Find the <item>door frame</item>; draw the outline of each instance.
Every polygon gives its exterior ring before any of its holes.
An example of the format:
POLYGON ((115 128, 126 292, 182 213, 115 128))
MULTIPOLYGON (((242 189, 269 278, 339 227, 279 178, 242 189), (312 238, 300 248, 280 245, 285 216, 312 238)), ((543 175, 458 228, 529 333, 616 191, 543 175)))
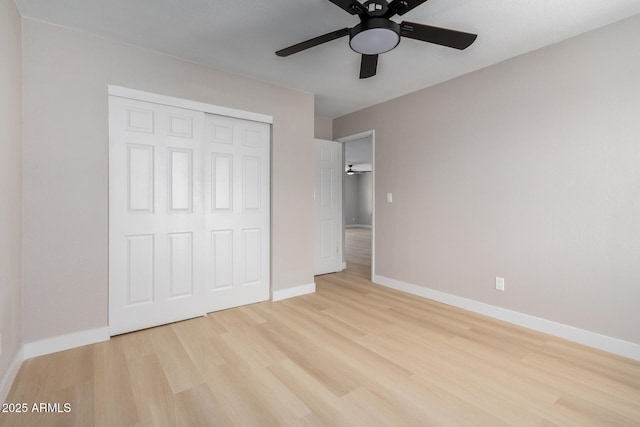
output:
MULTIPOLYGON (((372 142, 372 220, 371 231, 372 229, 371 256, 371 282, 375 276, 376 265, 375 262, 375 252, 376 208, 376 164, 375 129, 370 130, 347 136, 335 139, 337 142, 343 143, 343 160, 344 158, 344 144, 349 142, 368 137, 370 137, 372 142)), ((343 202, 342 228, 341 233, 343 248, 343 267, 346 267, 346 262, 344 246, 345 242, 344 236, 345 230, 345 221, 344 208, 345 204, 343 202)), ((344 185, 344 180, 341 180, 344 185)), ((343 196, 344 194, 344 188, 343 189, 343 196)))

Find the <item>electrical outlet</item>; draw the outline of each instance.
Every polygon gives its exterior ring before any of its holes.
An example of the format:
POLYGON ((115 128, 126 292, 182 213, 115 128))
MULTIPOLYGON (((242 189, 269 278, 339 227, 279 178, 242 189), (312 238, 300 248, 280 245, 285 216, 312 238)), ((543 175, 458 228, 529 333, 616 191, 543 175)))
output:
POLYGON ((495 286, 496 290, 504 291, 505 289, 505 279, 501 277, 496 277, 495 282, 495 286))

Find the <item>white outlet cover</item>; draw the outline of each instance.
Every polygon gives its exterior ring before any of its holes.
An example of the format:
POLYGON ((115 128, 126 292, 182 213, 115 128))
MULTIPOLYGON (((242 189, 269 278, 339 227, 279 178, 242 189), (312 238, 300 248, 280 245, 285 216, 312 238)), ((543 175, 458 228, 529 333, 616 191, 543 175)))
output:
POLYGON ((505 289, 505 279, 501 277, 496 277, 495 282, 495 286, 496 290, 504 291, 505 289))

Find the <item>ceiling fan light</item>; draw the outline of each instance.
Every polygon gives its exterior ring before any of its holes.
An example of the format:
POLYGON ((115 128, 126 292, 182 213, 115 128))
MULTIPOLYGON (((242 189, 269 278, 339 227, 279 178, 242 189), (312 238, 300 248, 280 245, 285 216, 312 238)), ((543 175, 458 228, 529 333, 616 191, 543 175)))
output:
POLYGON ((350 30, 350 45, 351 49, 358 53, 368 55, 374 55, 384 53, 390 51, 398 45, 400 41, 400 28, 398 24, 385 18, 372 18, 362 22, 350 30))

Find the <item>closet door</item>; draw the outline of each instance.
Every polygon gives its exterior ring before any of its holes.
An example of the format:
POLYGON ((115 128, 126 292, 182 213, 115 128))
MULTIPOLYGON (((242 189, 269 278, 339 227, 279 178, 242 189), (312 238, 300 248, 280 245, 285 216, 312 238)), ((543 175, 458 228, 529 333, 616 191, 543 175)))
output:
POLYGON ((270 295, 269 277, 270 231, 270 126, 267 124, 206 114, 206 135, 204 147, 205 159, 205 247, 207 263, 206 276, 206 311, 212 311, 267 300, 270 295))
POLYGON ((268 300, 270 291, 269 275, 270 235, 270 128, 268 124, 212 115, 199 111, 110 96, 109 179, 109 323, 112 335, 128 332, 203 315, 208 312, 268 300))
POLYGON ((109 285, 110 291, 109 322, 112 335, 136 330, 198 316, 203 314, 204 278, 202 217, 203 211, 201 178, 202 174, 202 147, 204 124, 204 113, 110 96, 110 110, 109 285))

